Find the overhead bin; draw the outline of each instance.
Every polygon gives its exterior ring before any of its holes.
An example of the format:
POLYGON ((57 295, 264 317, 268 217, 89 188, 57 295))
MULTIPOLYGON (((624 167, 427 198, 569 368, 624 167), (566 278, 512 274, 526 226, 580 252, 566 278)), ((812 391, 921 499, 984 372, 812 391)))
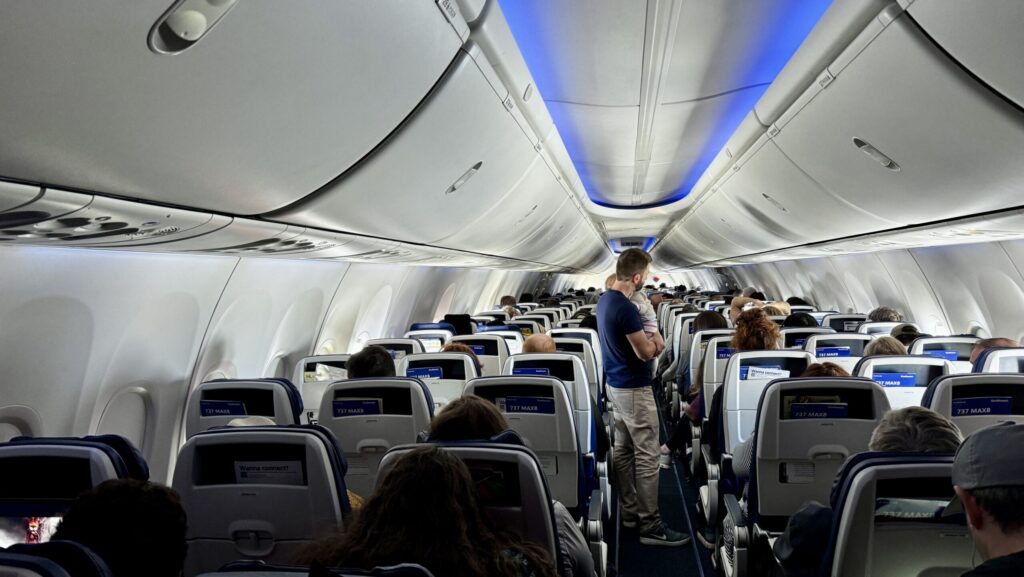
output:
POLYGON ((914 20, 924 29, 926 33, 954 59, 994 90, 1012 101, 1019 107, 1024 108, 1024 77, 1021 73, 1021 58, 1024 52, 1024 3, 1019 0, 986 0, 982 2, 958 2, 946 0, 901 0, 914 20))
MULTIPOLYGON (((461 51, 456 62, 428 100, 391 139, 340 180, 299 204, 273 215, 276 220, 420 243, 436 243, 471 225, 482 214, 501 204, 538 155, 473 58, 461 51)), ((480 250, 480 246, 456 246, 473 250, 480 250)), ((493 223, 485 223, 486 230, 493 230, 493 223)))
MULTIPOLYGON (((1024 147, 1024 114, 970 76, 938 49, 905 14, 897 14, 893 20, 876 19, 825 72, 810 90, 810 98, 803 98, 776 123, 780 131, 773 139, 781 151, 823 187, 865 211, 904 224, 930 222, 1005 208, 1019 204, 1020 181, 1024 175, 1020 152, 1024 147)), ((837 204, 836 211, 849 211, 848 206, 837 204)), ((984 3, 970 3, 982 11, 984 3)))
POLYGON ((290 204, 334 180, 374 149, 408 117, 443 75, 463 43, 455 26, 434 1, 345 2, 334 0, 305 0, 299 3, 264 0, 239 1, 204 37, 177 55, 159 54, 146 45, 147 34, 172 4, 171 0, 94 0, 85 9, 79 0, 6 3, 0 23, 0 78, 4 78, 0 123, 0 177, 236 214, 262 214, 290 204))

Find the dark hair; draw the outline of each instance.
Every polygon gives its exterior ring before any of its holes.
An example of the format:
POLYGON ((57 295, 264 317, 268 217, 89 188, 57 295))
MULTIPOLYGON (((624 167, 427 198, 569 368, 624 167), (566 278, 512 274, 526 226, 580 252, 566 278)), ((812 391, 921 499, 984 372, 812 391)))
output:
POLYGON ((792 297, 786 298, 786 302, 792 306, 812 306, 810 303, 799 297, 792 297))
POLYGON ((390 377, 395 376, 395 364, 390 352, 382 346, 376 345, 369 345, 351 356, 345 364, 349 378, 384 377, 390 377))
POLYGON ((642 274, 651 262, 651 258, 649 254, 638 248, 632 248, 624 251, 619 255, 616 265, 616 278, 620 281, 626 281, 631 279, 633 275, 642 274))
POLYGON ((499 303, 501 307, 511 306, 515 306, 517 303, 515 297, 510 295, 506 295, 501 297, 499 303))
POLYGON ((955 453, 962 442, 962 434, 956 425, 948 418, 930 409, 917 406, 913 406, 886 412, 876 426, 869 442, 869 451, 895 452, 955 453))
POLYGON ((872 322, 899 322, 903 320, 903 316, 899 311, 887 306, 879 306, 870 312, 867 319, 872 322))
POLYGON ((731 343, 736 352, 760 350, 774 350, 780 348, 781 335, 779 326, 766 315, 762 309, 751 309, 744 312, 736 319, 736 330, 731 343))
POLYGON ((522 293, 520 297, 519 302, 526 302, 528 303, 533 302, 534 298, 534 294, 526 292, 528 293, 522 293))
POLYGON ((692 313, 696 312, 698 313, 702 312, 700 308, 693 304, 687 303, 680 308, 681 313, 692 313))
POLYGON ((789 314, 783 322, 783 327, 817 327, 819 326, 816 319, 810 314, 803 312, 789 314))
POLYGON ((580 328, 584 328, 591 329, 598 331, 598 324, 596 315, 590 315, 583 318, 580 323, 580 328))
POLYGON ((410 563, 419 563, 435 575, 478 577, 516 577, 522 574, 521 564, 511 552, 521 553, 539 576, 554 577, 555 571, 550 555, 535 545, 526 543, 512 535, 495 531, 477 501, 476 486, 468 468, 461 459, 436 446, 421 446, 401 457, 379 483, 373 494, 344 533, 339 531, 304 548, 294 561, 305 564, 318 562, 327 566, 362 568, 410 563))
POLYGON ((754 291, 749 297, 760 301, 766 301, 767 299, 764 293, 759 291, 754 291))
POLYGON ((815 363, 808 365, 804 372, 799 377, 847 377, 851 374, 840 366, 831 362, 826 362, 822 363, 815 363))
POLYGON ((431 422, 429 432, 430 440, 439 442, 489 439, 509 428, 506 419, 494 404, 476 395, 463 395, 444 406, 431 422))
POLYGON ((704 311, 695 316, 692 323, 693 333, 697 333, 699 331, 717 329, 724 329, 728 327, 728 322, 720 313, 712 311, 704 311))
POLYGON ((115 577, 132 577, 143 574, 159 577, 176 577, 183 569, 187 546, 185 541, 187 526, 186 514, 177 493, 169 487, 133 479, 108 480, 79 495, 68 509, 51 539, 74 541, 91 549, 105 561, 115 577))
POLYGON ((1004 533, 1011 533, 1016 532, 1024 528, 1024 486, 1000 486, 975 489, 969 491, 979 506, 981 508, 992 516, 996 523, 1004 533))

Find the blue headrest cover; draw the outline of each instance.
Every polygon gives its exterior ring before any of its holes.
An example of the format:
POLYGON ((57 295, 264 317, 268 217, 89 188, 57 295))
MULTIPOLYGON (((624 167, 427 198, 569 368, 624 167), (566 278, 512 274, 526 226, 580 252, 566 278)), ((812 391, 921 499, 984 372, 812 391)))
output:
POLYGON ((84 546, 72 541, 55 540, 47 543, 35 544, 14 544, 6 550, 10 553, 31 556, 49 560, 57 564, 73 577, 108 577, 112 574, 104 561, 96 554, 84 546))

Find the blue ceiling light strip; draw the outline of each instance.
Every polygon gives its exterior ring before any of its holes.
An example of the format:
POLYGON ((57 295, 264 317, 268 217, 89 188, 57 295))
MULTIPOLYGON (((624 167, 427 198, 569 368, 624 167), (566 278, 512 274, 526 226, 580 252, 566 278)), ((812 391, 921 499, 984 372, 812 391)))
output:
POLYGON ((649 251, 655 243, 656 239, 655 237, 648 237, 648 239, 646 240, 642 250, 645 252, 649 252, 649 251))
MULTIPOLYGON (((775 18, 763 22, 763 28, 773 32, 762 37, 760 42, 750 47, 747 71, 738 71, 736 85, 752 87, 729 94, 727 107, 717 120, 713 134, 704 144, 692 169, 685 174, 678 188, 663 200, 643 205, 617 205, 595 198, 593 180, 585 164, 579 161, 582 135, 572 130, 572 122, 554 110, 549 111, 591 201, 602 207, 631 210, 652 208, 674 203, 686 197, 720 151, 770 85, 764 83, 766 78, 774 80, 830 5, 832 0, 757 0, 776 3, 775 18)), ((559 49, 550 43, 559 36, 557 23, 545 17, 543 6, 548 0, 500 0, 501 7, 518 46, 541 94, 562 94, 562 80, 552 65, 553 60, 549 56, 559 49)))

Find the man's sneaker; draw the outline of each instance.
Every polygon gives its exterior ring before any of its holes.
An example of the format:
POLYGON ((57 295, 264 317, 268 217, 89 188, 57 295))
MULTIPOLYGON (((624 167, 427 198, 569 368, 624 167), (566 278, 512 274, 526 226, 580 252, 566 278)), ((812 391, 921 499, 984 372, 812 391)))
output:
POLYGON ((651 531, 645 532, 640 534, 640 543, 645 545, 664 546, 682 546, 686 545, 691 541, 690 536, 684 533, 672 530, 662 523, 659 527, 651 531))
POLYGON ((659 465, 661 469, 667 469, 671 468, 672 456, 671 452, 667 453, 659 453, 659 465))

